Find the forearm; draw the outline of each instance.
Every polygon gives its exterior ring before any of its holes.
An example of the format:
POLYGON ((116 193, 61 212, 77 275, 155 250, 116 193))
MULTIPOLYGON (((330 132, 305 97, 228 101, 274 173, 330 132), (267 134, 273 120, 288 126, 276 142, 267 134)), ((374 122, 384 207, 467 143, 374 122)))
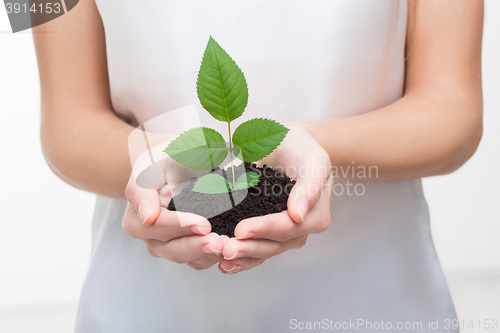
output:
POLYGON ((128 137, 133 128, 104 106, 74 105, 65 107, 65 112, 59 112, 55 109, 42 111, 41 139, 43 151, 46 161, 55 174, 71 185, 80 189, 111 197, 124 197, 124 190, 131 173, 131 164, 128 151, 128 137), (58 117, 49 116, 53 111, 58 117))
POLYGON ((41 140, 44 156, 51 169, 61 178, 75 187, 103 195, 115 197, 124 197, 124 189, 131 172, 131 165, 128 152, 128 137, 133 128, 114 114, 112 108, 108 78, 104 29, 95 1, 81 1, 74 9, 57 19, 33 28, 33 36, 39 68, 41 93, 41 140))
POLYGON ((434 90, 440 93, 423 93, 408 95, 386 107, 354 117, 304 123, 308 129, 329 154, 337 176, 348 178, 353 178, 396 179, 422 177, 449 173, 461 166, 474 152, 480 140, 482 132, 482 103, 481 94, 462 94, 458 96, 446 96, 445 87, 430 89, 434 90))

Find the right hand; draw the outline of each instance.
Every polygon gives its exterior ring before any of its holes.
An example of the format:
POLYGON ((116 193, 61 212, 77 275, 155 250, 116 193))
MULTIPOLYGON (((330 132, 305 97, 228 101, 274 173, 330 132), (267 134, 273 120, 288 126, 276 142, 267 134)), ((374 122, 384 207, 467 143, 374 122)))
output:
POLYGON ((122 224, 124 231, 130 236, 144 241, 148 251, 152 256, 166 259, 178 263, 183 263, 197 270, 206 269, 219 262, 222 258, 221 253, 225 242, 228 238, 211 232, 211 226, 208 220, 201 216, 189 213, 171 211, 161 206, 161 203, 168 203, 171 197, 171 193, 166 185, 160 190, 140 188, 132 175, 126 188, 126 195, 128 202, 122 224), (181 227, 180 220, 181 218, 184 226, 181 227))

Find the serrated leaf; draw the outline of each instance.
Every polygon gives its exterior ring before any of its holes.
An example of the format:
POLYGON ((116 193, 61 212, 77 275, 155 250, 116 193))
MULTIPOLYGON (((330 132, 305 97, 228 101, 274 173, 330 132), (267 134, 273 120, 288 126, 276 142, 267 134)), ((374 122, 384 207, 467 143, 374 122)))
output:
POLYGON ((196 182, 193 188, 193 191, 201 193, 211 194, 215 194, 226 193, 230 191, 231 186, 228 180, 220 175, 216 174, 208 174, 199 178, 196 182))
POLYGON ((248 102, 248 90, 246 81, 243 73, 235 62, 219 44, 211 37, 205 50, 197 81, 197 92, 201 105, 216 119, 222 121, 229 122, 241 116, 248 102))
POLYGON ((236 145, 235 150, 235 156, 241 156, 245 162, 252 162, 260 160, 271 153, 281 142, 285 137, 289 130, 289 129, 276 121, 264 118, 255 118, 242 123, 234 132, 233 137, 233 141, 236 145))
POLYGON ((213 129, 204 127, 197 127, 184 132, 171 142, 164 151, 166 153, 175 160, 185 166, 197 170, 208 170, 213 169, 223 162, 227 155, 228 151, 225 140, 220 133, 213 129))
POLYGON ((236 190, 240 190, 249 188, 253 186, 256 186, 259 182, 259 175, 255 172, 251 171, 253 172, 247 172, 243 174, 237 179, 233 188, 231 189, 236 190))

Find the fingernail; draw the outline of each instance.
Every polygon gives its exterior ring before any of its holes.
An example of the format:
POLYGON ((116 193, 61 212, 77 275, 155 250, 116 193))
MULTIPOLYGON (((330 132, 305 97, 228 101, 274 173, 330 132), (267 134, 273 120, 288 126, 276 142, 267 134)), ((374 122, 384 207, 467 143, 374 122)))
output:
POLYGON ((237 251, 232 257, 228 258, 224 257, 225 260, 231 260, 242 257, 244 253, 241 251, 237 251))
POLYGON ((190 231, 195 234, 205 235, 209 233, 210 231, 210 227, 206 225, 195 225, 190 227, 190 231))
POLYGON ((299 201, 297 209, 302 221, 303 222, 308 212, 308 201, 304 198, 299 201))
POLYGON ((231 269, 227 270, 222 267, 223 270, 230 274, 233 274, 237 272, 241 269, 240 265, 234 265, 231 269))
POLYGON ((208 254, 220 254, 223 252, 215 250, 210 243, 208 243, 203 245, 202 244, 202 248, 201 246, 202 251, 208 254))
POLYGON ((138 209, 139 217, 144 225, 151 214, 151 207, 150 203, 146 200, 143 200, 140 204, 138 209))
POLYGON ((251 238, 257 234, 254 232, 248 232, 248 233, 241 237, 237 237, 237 239, 246 239, 251 238))

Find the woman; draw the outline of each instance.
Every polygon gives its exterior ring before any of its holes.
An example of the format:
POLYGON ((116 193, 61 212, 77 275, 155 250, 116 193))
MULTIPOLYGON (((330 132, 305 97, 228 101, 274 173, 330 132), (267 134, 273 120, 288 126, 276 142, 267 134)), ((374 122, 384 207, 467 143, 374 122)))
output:
POLYGON ((460 167, 474 152, 482 135, 481 51, 483 2, 462 0, 384 1, 342 0, 160 1, 81 0, 77 7, 62 17, 35 29, 34 36, 40 71, 42 94, 42 140, 45 157, 54 172, 71 185, 98 194, 92 228, 92 260, 81 297, 77 321, 77 332, 281 332, 298 329, 336 329, 340 331, 429 331, 456 331, 454 309, 431 239, 427 207, 422 192, 420 177, 450 173, 460 167), (236 60, 247 76, 251 96, 245 117, 264 116, 288 123, 292 129, 282 145, 265 162, 290 167, 333 169, 336 179, 332 194, 328 173, 307 172, 297 180, 285 213, 241 221, 232 240, 211 233, 208 221, 194 217, 191 224, 182 228, 174 213, 160 208, 169 198, 170 192, 144 189, 135 184, 128 157, 127 139, 134 127, 167 111, 197 102, 195 84, 202 52, 209 35, 214 36, 236 60), (312 184, 323 191, 306 191, 312 184))

